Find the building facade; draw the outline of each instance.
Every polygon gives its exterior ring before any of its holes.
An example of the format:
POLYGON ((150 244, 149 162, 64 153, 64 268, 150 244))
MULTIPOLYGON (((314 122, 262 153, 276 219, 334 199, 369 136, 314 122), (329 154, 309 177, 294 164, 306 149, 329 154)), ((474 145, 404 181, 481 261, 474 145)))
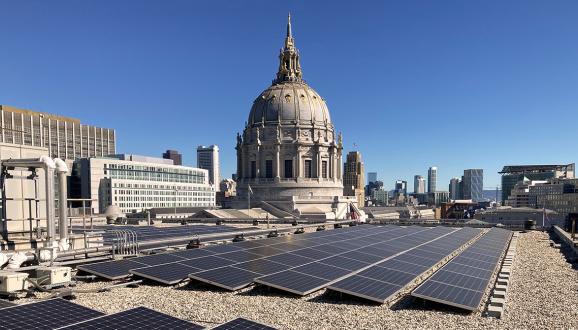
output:
POLYGON ((463 199, 469 199, 476 202, 482 201, 484 200, 483 193, 483 169, 465 169, 462 181, 463 191, 463 199))
POLYGON ((356 151, 353 151, 347 154, 346 161, 344 165, 344 171, 343 180, 344 190, 343 194, 346 196, 355 196, 360 207, 364 206, 365 195, 364 182, 364 164, 361 157, 360 153, 356 151))
POLYGON ((101 157, 116 153, 116 135, 115 130, 87 125, 83 124, 77 119, 44 113, 20 109, 0 104, 0 114, 1 126, 0 143, 6 143, 37 147, 43 147, 48 149, 48 153, 51 158, 60 158, 64 160, 72 160, 82 158, 101 157))
POLYGON ((428 180, 427 184, 428 188, 427 192, 430 193, 432 193, 436 191, 437 187, 437 174, 438 168, 434 166, 435 167, 430 167, 428 170, 428 180))
POLYGON ((119 207, 123 213, 133 213, 155 208, 211 207, 215 206, 215 191, 209 183, 208 170, 178 165, 167 164, 165 159, 146 157, 122 156, 120 155, 114 158, 95 158, 81 159, 74 162, 73 171, 74 180, 80 187, 72 191, 79 191, 80 196, 71 196, 78 198, 84 198, 93 200, 92 207, 94 213, 103 213, 108 206, 115 205, 119 207), (148 161, 136 161, 131 159, 147 159, 148 161))
POLYGON ((208 170, 209 176, 209 183, 215 187, 216 191, 220 190, 219 183, 220 185, 220 170, 219 153, 219 149, 217 145, 213 145, 209 146, 198 146, 197 151, 197 167, 208 170))
POLYGON ((174 165, 182 165, 182 154, 175 150, 167 150, 162 156, 163 159, 167 159, 172 160, 174 165))
POLYGON ((424 177, 420 175, 415 175, 414 178, 414 194, 421 194, 425 193, 426 189, 426 182, 424 177))
POLYGON ((563 179, 571 179, 575 178, 575 163, 563 165, 514 165, 504 166, 502 170, 498 173, 502 175, 501 179, 502 193, 502 205, 508 199, 514 186, 525 179, 530 180, 545 180, 558 178, 563 179))

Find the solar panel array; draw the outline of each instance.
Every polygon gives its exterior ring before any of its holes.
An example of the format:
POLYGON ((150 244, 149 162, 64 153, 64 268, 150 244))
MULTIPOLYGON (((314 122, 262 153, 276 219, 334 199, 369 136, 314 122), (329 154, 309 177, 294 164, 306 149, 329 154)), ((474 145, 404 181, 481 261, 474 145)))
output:
POLYGON ((238 318, 233 320, 212 328, 212 330, 275 330, 277 329, 267 325, 243 318, 238 318))
POLYGON ((489 232, 448 263, 412 292, 413 296, 473 311, 477 309, 480 304, 491 279, 509 243, 512 233, 506 229, 492 228, 489 232))
POLYGON ((5 308, 0 311, 0 329, 24 330, 33 329, 53 329, 86 320, 92 319, 104 315, 104 314, 95 310, 58 298, 27 304, 14 306, 5 308))
POLYGON ((480 229, 464 228, 452 232, 448 235, 433 237, 426 237, 420 241, 414 243, 420 244, 411 246, 412 242, 403 242, 406 251, 392 258, 379 262, 374 265, 329 286, 328 289, 381 303, 385 303, 405 287, 429 271, 437 264, 442 262, 458 249, 481 233, 480 229))
POLYGON ((263 277, 257 278, 255 282, 299 295, 305 295, 321 289, 341 279, 346 278, 373 265, 398 254, 432 240, 452 233, 457 230, 444 227, 430 228, 411 227, 380 233, 373 230, 373 235, 352 238, 346 241, 359 247, 347 252, 343 252, 311 261, 304 265, 263 277), (350 259, 356 261, 364 261, 364 263, 350 264, 350 259))
MULTIPOLYGON (((382 258, 359 250, 373 243, 377 243, 383 240, 428 230, 429 229, 416 227, 408 228, 402 228, 394 226, 377 227, 373 226, 362 226, 332 231, 314 233, 297 237, 297 240, 288 243, 277 240, 269 241, 272 245, 268 247, 279 249, 279 253, 240 262, 227 266, 199 272, 194 272, 188 276, 195 280, 211 284, 229 290, 237 290, 247 286, 264 276, 281 273, 286 274, 291 268, 299 268, 304 276, 301 282, 314 285, 313 281, 308 282, 307 273, 314 273, 327 272, 327 276, 338 277, 344 276, 351 271, 318 262, 318 261, 341 255, 353 263, 357 261, 366 265, 382 258)), ((315 276, 308 279, 320 279, 315 276)))
POLYGON ((138 307, 129 310, 92 319, 63 327, 60 329, 72 330, 76 329, 97 330, 101 330, 113 329, 118 330, 127 329, 186 329, 197 330, 204 329, 203 326, 176 318, 144 307, 138 307))
MULTIPOLYGON (((337 235, 341 230, 334 230, 307 234, 286 236, 261 240, 254 240, 230 244, 211 246, 205 248, 165 253, 116 261, 109 261, 77 266, 78 269, 107 279, 114 280, 126 277, 132 273, 169 285, 177 283, 187 278, 188 274, 240 262, 246 262, 296 249, 302 249, 297 245, 288 244, 296 241, 305 240, 313 240, 319 244, 327 242, 326 237, 337 235), (213 256, 220 259, 202 257, 213 256)), ((354 231, 363 227, 351 227, 346 230, 354 231)))

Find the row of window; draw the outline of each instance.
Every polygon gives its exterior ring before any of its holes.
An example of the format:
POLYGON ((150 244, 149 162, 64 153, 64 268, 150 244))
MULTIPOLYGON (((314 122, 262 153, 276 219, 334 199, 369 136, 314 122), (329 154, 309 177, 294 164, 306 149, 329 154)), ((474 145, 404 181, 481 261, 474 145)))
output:
MULTIPOLYGON (((294 178, 293 169, 293 160, 289 159, 284 161, 284 178, 294 178)), ((312 160, 304 160, 303 173, 305 178, 312 178, 314 177, 312 164, 312 160)), ((265 178, 273 178, 273 160, 265 160, 265 178)), ((321 178, 328 178, 331 172, 328 166, 328 161, 323 160, 321 168, 321 178)), ((251 178, 257 178, 257 170, 256 161, 251 161, 251 178)))
POLYGON ((117 183, 112 183, 112 188, 140 189, 156 189, 172 191, 174 195, 174 190, 183 191, 212 191, 211 186, 200 186, 178 185, 151 184, 135 183, 117 183))

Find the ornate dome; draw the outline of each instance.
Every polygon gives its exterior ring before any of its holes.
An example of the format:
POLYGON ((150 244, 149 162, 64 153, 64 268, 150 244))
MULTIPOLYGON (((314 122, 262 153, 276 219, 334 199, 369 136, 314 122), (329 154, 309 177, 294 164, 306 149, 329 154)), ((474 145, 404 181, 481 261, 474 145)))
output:
POLYGON ((254 102, 248 118, 248 126, 256 126, 272 124, 290 124, 303 123, 301 124, 331 125, 331 121, 328 109, 324 100, 316 91, 303 82, 293 82, 289 81, 275 84, 262 92, 254 102))

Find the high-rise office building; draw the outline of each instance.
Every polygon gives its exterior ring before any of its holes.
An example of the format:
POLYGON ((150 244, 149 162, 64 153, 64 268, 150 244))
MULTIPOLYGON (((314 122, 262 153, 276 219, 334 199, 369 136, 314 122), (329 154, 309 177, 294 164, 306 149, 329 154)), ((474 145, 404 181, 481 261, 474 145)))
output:
POLYGON ((357 198, 358 206, 363 207, 365 203, 364 174, 364 164, 361 157, 360 153, 356 151, 352 151, 347 154, 346 161, 344 165, 343 179, 344 189, 344 196, 354 196, 357 198))
POLYGON ((198 146, 197 151, 197 167, 203 169, 209 170, 209 183, 215 187, 215 191, 220 191, 220 172, 219 153, 219 149, 217 145, 212 145, 208 146, 198 146))
POLYGON ((368 184, 374 182, 378 181, 377 180, 377 172, 368 172, 368 184))
POLYGON ((164 159, 168 159, 172 160, 174 165, 182 165, 182 156, 178 151, 174 150, 168 150, 162 155, 164 159))
POLYGON ((423 176, 419 175, 415 175, 414 178, 414 193, 417 194, 421 194, 425 193, 425 186, 426 184, 425 179, 423 176))
POLYGON ((457 177, 455 177, 450 180, 449 187, 449 198, 452 200, 458 200, 463 198, 461 189, 462 183, 461 179, 457 177))
POLYGON ((407 195, 407 181, 400 180, 396 180, 395 185, 395 191, 396 195, 407 195))
POLYGON ((483 169, 465 169, 463 177, 463 199, 470 199, 476 202, 483 201, 483 169))
POLYGON ((107 156, 116 153, 116 135, 114 130, 81 124, 80 120, 51 114, 19 109, 10 106, 0 105, 0 116, 2 131, 0 135, 0 142, 20 145, 42 147, 47 148, 49 157, 71 160, 82 158, 107 156))
POLYGON ((427 183, 428 189, 427 193, 431 193, 436 191, 437 179, 437 167, 433 166, 435 167, 430 167, 428 170, 428 181, 427 183))

